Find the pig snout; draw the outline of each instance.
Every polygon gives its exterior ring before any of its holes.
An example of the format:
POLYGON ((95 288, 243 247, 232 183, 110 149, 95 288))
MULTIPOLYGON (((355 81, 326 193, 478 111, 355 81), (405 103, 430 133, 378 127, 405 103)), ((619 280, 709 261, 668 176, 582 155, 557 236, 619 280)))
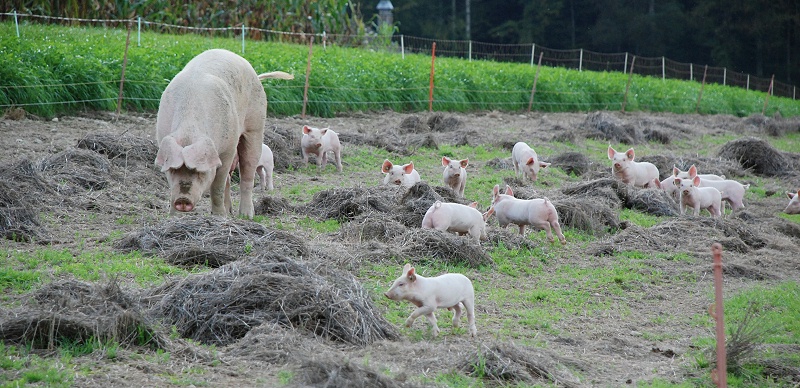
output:
POLYGON ((396 185, 400 185, 402 184, 402 180, 401 179, 397 179, 392 182, 396 185))
POLYGON ((317 149, 321 148, 322 144, 321 142, 317 143, 312 146, 317 149))
POLYGON ((179 198, 174 202, 174 206, 177 211, 184 212, 189 212, 193 210, 194 206, 192 202, 187 198, 179 198))

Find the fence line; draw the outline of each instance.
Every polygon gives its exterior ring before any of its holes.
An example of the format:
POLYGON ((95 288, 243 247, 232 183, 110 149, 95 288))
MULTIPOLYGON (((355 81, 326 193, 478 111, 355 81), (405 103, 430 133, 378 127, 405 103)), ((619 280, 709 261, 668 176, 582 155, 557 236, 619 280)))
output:
MULTIPOLYGON (((271 36, 286 37, 305 43, 312 37, 317 38, 325 48, 328 43, 336 42, 341 45, 361 46, 384 42, 385 49, 399 52, 405 57, 406 52, 428 55, 433 42, 437 43, 437 52, 440 56, 457 57, 469 60, 489 60, 503 62, 529 63, 534 66, 533 57, 543 53, 542 65, 592 71, 610 71, 628 73, 632 56, 628 53, 601 53, 583 49, 553 49, 534 44, 500 44, 459 40, 439 40, 403 35, 387 37, 318 33, 311 34, 280 31, 242 26, 222 27, 205 27, 183 26, 144 20, 140 17, 133 19, 82 19, 19 13, 13 12, 0 13, 0 18, 13 17, 19 37, 19 18, 30 18, 72 23, 89 23, 116 26, 137 23, 137 42, 140 42, 142 25, 156 28, 162 31, 170 29, 192 32, 226 32, 241 35, 243 53, 245 49, 245 37, 252 32, 258 38, 271 36)), ((748 74, 729 70, 723 67, 708 67, 706 82, 720 84, 769 93, 773 95, 797 99, 796 86, 773 80, 770 91, 770 78, 755 77, 748 74)), ((675 61, 665 57, 637 57, 636 74, 646 76, 694 81, 698 81, 698 72, 703 66, 675 61)))

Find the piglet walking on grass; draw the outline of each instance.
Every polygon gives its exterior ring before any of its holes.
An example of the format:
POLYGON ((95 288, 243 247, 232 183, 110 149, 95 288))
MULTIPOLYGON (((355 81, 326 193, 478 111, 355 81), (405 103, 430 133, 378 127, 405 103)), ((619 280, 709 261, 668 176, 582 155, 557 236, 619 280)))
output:
POLYGON ((304 162, 307 166, 309 155, 316 155, 316 162, 319 169, 323 169, 327 163, 327 156, 328 152, 333 152, 335 164, 338 172, 342 172, 341 155, 341 145, 339 139, 338 134, 332 130, 328 128, 319 129, 305 125, 302 130, 303 134, 301 141, 301 151, 304 162))
POLYGON ((517 142, 512 149, 512 161, 515 173, 520 174, 524 177, 528 177, 533 183, 537 180, 540 169, 550 166, 550 163, 543 162, 539 161, 536 152, 527 144, 523 142, 517 142))
POLYGON ((436 277, 428 278, 418 275, 410 264, 405 264, 401 274, 393 283, 391 287, 385 294, 387 298, 397 301, 406 300, 418 306, 405 322, 406 327, 411 327, 415 319, 420 316, 425 316, 430 324, 433 338, 439 335, 439 330, 434 312, 438 308, 452 309, 454 313, 452 324, 454 328, 458 327, 463 307, 466 311, 470 336, 475 337, 477 333, 474 312, 474 289, 471 280, 462 274, 454 273, 444 274, 436 277))
POLYGON ((700 177, 696 176, 694 178, 688 179, 675 178, 674 183, 679 187, 680 195, 680 213, 683 214, 686 208, 692 208, 695 216, 699 216, 700 209, 704 209, 708 210, 712 217, 721 217, 722 195, 719 190, 713 187, 698 187, 700 183, 700 177))
POLYGON ((654 164, 647 162, 634 162, 635 155, 633 147, 629 149, 624 153, 618 152, 609 145, 608 150, 608 157, 612 162, 612 172, 613 176, 627 184, 642 188, 651 187, 655 187, 659 177, 659 172, 657 168, 654 164))

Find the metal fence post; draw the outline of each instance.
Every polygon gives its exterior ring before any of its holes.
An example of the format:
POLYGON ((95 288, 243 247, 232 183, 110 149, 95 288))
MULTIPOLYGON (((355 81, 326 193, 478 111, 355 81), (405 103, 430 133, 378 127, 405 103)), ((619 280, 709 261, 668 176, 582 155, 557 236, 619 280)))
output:
POLYGON ((137 19, 137 26, 138 24, 137 31, 137 47, 140 47, 141 45, 140 40, 141 42, 141 16, 138 16, 137 19))
POLYGON ((623 73, 627 73, 627 66, 628 58, 628 54, 626 51, 625 56, 624 68, 623 73))
POLYGON ((690 72, 690 81, 694 80, 693 79, 693 65, 692 63, 688 64, 690 65, 689 74, 690 72))
POLYGON ((405 59, 404 44, 404 35, 400 35, 401 51, 401 58, 404 59, 405 59))
POLYGON ((534 66, 535 44, 536 43, 532 44, 531 59, 530 63, 532 68, 534 66))
POLYGON ((723 85, 726 85, 727 72, 727 68, 723 68, 723 85))
POLYGON ((723 273, 722 262, 722 247, 720 243, 716 242, 712 244, 714 282, 715 294, 715 304, 709 307, 709 310, 714 309, 712 316, 715 320, 716 338, 716 350, 717 364, 715 369, 711 373, 713 382, 719 387, 727 387, 727 370, 724 321, 723 294, 722 271, 723 273))
MULTIPOLYGON (((468 41, 469 45, 469 49, 468 47, 469 53, 468 51, 468 56, 470 63, 472 60, 472 41, 470 40, 468 41)), ((435 44, 434 42, 434 46, 435 48, 435 44)))
POLYGON ((662 56, 662 80, 665 80, 665 56, 662 56))
POLYGON ((579 64, 579 71, 582 71, 582 65, 583 53, 583 49, 580 49, 579 64))
POLYGON ((16 34, 18 39, 20 36, 19 27, 16 10, 13 11, 15 25, 16 29, 16 34))

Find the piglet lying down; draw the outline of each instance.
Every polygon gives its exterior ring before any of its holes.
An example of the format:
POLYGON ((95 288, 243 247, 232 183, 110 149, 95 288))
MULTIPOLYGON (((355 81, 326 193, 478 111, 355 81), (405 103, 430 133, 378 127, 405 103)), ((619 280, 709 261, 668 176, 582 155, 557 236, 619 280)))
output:
POLYGON ((390 299, 397 301, 406 300, 418 306, 404 323, 409 328, 418 316, 425 316, 430 324, 433 338, 439 335, 439 330, 434 312, 438 308, 445 308, 455 310, 452 323, 454 328, 458 327, 462 312, 461 305, 466 311, 470 335, 474 338, 477 333, 474 314, 474 289, 472 283, 466 276, 456 273, 450 273, 431 278, 427 278, 415 273, 415 269, 409 264, 404 265, 401 276, 394 281, 391 287, 384 295, 390 299))

